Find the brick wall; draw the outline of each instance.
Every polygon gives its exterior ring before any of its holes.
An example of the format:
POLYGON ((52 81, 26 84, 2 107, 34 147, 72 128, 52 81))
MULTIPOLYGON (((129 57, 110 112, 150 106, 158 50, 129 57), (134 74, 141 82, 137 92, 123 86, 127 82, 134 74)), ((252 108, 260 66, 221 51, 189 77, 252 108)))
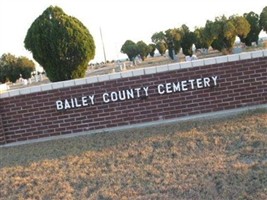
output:
POLYGON ((5 143, 5 136, 3 128, 2 119, 2 118, 0 113, 0 145, 5 143))
MULTIPOLYGON (((155 67, 102 76, 56 83, 24 89, 19 91, 11 91, 0 96, 0 107, 2 118, 3 131, 1 132, 1 117, 0 119, 0 144, 52 136, 89 131, 106 128, 174 118, 191 115, 237 108, 245 106, 258 105, 267 103, 267 51, 257 51, 259 52, 246 53, 194 61, 177 64, 155 67), (132 98, 127 100, 105 103, 103 101, 103 94, 108 93, 139 88, 148 87, 148 95, 142 90, 140 90, 140 98, 132 98), (188 91, 172 92, 174 88, 170 85, 179 81, 189 80, 203 78, 217 76, 217 86, 210 82, 210 86, 197 89, 197 82, 189 87, 190 83, 187 82, 188 91), (84 96, 86 100, 85 106, 63 110, 57 110, 56 101, 66 99, 70 102, 74 103, 76 97, 80 105, 84 96), (94 95, 94 105, 90 105, 89 95, 94 95), (161 92, 165 90, 165 94, 159 94, 158 87, 162 83, 161 92), (168 82, 170 87, 166 89, 167 88, 168 82)), ((135 96, 138 94, 135 90, 135 96)))

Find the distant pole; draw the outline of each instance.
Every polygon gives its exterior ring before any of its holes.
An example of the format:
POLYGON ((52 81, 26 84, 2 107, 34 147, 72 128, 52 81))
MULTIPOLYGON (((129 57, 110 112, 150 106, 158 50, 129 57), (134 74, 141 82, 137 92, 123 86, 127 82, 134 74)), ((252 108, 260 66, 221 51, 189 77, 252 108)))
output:
POLYGON ((100 28, 100 32, 101 38, 103 48, 104 58, 106 64, 106 57, 105 48, 103 40, 101 26, 100 28))

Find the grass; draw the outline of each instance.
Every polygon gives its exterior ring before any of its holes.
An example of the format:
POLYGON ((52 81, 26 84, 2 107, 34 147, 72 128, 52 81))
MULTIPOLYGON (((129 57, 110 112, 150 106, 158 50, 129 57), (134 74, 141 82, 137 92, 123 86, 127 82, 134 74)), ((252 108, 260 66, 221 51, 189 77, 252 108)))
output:
POLYGON ((267 109, 248 112, 232 117, 208 120, 190 121, 160 126, 109 133, 100 133, 93 135, 25 145, 13 147, 0 148, 0 200, 15 199, 91 199, 100 200, 123 199, 220 199, 255 199, 259 200, 267 199, 267 109))

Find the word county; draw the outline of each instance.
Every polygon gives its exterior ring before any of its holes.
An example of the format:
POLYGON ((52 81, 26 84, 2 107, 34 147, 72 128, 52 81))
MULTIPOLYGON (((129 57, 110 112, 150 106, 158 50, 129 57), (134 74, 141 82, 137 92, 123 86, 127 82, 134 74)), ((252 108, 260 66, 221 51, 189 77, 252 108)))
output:
MULTIPOLYGON (((207 77, 180 81, 174 82, 169 82, 162 84, 157 84, 156 89, 157 93, 161 95, 173 93, 178 92, 184 92, 190 90, 212 87, 217 86, 217 82, 218 78, 217 76, 207 77)), ((149 97, 149 89, 151 86, 136 88, 129 89, 116 91, 108 92, 103 93, 101 98, 103 103, 109 103, 113 102, 129 100, 142 97, 149 97)), ((94 93, 93 95, 83 96, 78 98, 74 98, 61 100, 56 100, 56 106, 57 110, 65 110, 75 108, 91 106, 95 105, 96 101, 96 97, 94 93)))

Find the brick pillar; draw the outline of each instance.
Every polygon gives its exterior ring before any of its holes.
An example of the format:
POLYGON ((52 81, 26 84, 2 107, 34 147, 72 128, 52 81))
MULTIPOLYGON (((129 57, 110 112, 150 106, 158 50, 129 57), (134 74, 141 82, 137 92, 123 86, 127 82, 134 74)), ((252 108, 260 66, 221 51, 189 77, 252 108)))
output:
POLYGON ((2 121, 2 117, 0 113, 0 145, 1 145, 6 143, 4 131, 2 121))

